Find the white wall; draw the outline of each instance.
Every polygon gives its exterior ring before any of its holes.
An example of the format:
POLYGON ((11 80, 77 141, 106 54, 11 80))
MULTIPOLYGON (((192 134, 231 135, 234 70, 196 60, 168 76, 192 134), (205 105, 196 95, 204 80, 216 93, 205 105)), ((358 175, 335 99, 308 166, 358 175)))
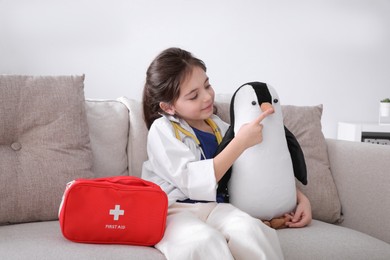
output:
POLYGON ((324 104, 323 130, 326 137, 336 137, 337 122, 342 120, 361 121, 377 121, 379 99, 390 96, 390 1, 386 0, 235 0, 50 0, 0 0, 0 74, 32 74, 37 75, 86 74, 85 88, 86 98, 116 98, 123 95, 140 100, 146 68, 154 57, 162 50, 173 45, 187 49, 206 62, 209 76, 217 93, 233 93, 237 87, 246 82, 255 80, 270 83, 278 91, 282 104, 305 105, 324 104))

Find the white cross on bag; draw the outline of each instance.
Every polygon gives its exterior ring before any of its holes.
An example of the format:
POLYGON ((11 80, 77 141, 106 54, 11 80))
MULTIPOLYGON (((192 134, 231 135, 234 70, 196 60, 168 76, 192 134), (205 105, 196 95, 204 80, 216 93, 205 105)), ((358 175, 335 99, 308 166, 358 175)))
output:
POLYGON ((110 209, 109 214, 114 216, 114 221, 118 221, 119 220, 119 216, 122 215, 124 215, 124 210, 120 210, 120 205, 115 205, 115 209, 110 209))

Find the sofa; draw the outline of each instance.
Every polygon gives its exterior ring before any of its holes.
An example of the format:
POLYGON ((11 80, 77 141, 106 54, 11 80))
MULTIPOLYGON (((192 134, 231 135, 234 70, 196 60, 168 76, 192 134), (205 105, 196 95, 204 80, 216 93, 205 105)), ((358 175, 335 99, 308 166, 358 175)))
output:
MULTIPOLYGON (((143 162, 147 159, 146 150, 147 130, 143 121, 141 101, 131 98, 131 93, 116 100, 91 100, 84 97, 84 75, 60 76, 42 76, 0 75, 0 259, 166 259, 159 251, 152 247, 117 245, 86 244, 71 242, 63 237, 58 219, 58 209, 67 183, 78 178, 91 178, 128 175, 140 176, 143 162)), ((385 218, 390 215, 390 146, 326 139, 321 132, 322 105, 306 106, 282 105, 285 124, 301 143, 308 170, 308 185, 304 186, 297 182, 298 187, 307 195, 312 204, 313 220, 309 226, 298 229, 289 228, 277 230, 285 259, 390 259, 390 226, 385 218)), ((217 113, 228 122, 230 94, 216 96, 217 113)))

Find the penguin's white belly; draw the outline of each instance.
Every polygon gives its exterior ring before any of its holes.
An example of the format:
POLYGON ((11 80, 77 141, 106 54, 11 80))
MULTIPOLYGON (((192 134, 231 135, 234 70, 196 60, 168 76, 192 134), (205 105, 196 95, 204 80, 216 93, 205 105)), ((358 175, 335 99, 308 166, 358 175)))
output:
POLYGON ((233 166, 231 178, 229 182, 229 187, 230 203, 242 210, 259 219, 266 220, 281 216, 286 213, 293 211, 296 205, 296 191, 295 180, 291 158, 284 135, 278 137, 275 132, 267 134, 262 143, 247 149, 235 162, 233 166))

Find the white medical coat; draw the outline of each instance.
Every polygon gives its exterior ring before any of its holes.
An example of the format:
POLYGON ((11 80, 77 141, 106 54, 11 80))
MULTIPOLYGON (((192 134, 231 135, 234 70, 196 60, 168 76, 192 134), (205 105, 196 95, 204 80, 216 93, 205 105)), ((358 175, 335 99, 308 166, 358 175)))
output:
MULTIPOLYGON (((147 142, 147 149, 148 159, 143 165, 142 174, 142 178, 153 182, 160 186, 166 193, 168 197, 169 206, 178 200, 192 199, 193 200, 216 201, 216 194, 217 184, 214 171, 213 159, 209 159, 201 160, 202 150, 191 137, 187 136, 180 132, 181 140, 177 139, 171 121, 177 122, 185 129, 195 135, 193 129, 183 120, 170 116, 163 116, 160 118, 156 119, 149 130, 147 142)), ((229 125, 213 114, 211 118, 217 125, 223 137, 226 132, 229 125)))

